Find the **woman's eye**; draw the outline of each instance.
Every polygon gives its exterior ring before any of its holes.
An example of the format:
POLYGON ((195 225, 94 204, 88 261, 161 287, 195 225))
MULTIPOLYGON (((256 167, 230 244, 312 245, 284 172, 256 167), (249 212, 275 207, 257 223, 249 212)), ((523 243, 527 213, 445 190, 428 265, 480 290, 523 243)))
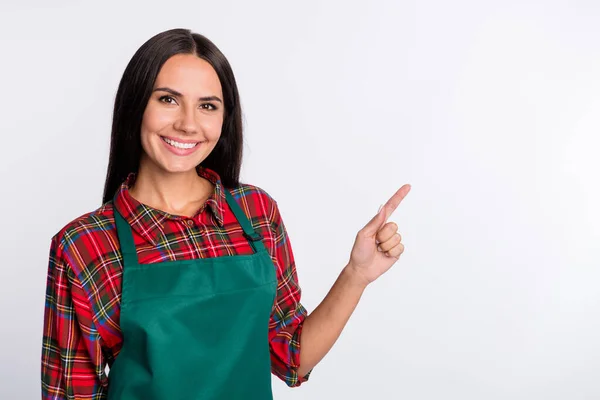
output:
POLYGON ((208 103, 206 103, 201 105, 201 108, 208 110, 216 110, 217 108, 214 104, 208 103))
POLYGON ((166 96, 165 94, 165 96, 161 96, 159 99, 159 101, 169 104, 174 104, 176 103, 174 98, 170 96, 166 96))

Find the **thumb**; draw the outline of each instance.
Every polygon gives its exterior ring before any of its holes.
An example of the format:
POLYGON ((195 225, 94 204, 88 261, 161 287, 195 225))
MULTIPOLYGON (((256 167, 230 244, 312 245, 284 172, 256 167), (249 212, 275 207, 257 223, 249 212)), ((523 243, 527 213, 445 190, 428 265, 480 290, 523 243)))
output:
POLYGON ((368 236, 375 236, 379 229, 384 225, 386 219, 386 210, 385 206, 381 206, 379 212, 367 223, 363 229, 363 232, 368 236))

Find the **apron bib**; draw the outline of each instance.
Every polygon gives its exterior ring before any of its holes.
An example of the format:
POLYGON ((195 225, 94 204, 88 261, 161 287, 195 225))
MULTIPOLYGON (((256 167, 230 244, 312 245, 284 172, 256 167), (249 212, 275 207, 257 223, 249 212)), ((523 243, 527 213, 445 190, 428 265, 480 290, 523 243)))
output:
POLYGON ((108 400, 158 400, 251 399, 272 400, 268 326, 276 293, 277 281, 273 262, 262 242, 262 237, 257 234, 229 191, 225 190, 227 202, 237 219, 254 250, 253 254, 145 264, 139 264, 130 226, 115 208, 114 214, 123 260, 122 290, 120 324, 123 335, 123 345, 109 372, 108 400))

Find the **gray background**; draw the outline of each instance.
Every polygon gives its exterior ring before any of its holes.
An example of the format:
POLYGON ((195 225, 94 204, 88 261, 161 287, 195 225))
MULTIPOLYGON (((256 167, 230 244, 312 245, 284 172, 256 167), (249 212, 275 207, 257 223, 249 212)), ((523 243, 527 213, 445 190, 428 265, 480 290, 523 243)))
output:
POLYGON ((153 34, 175 27, 188 27, 211 38, 230 60, 237 78, 245 112, 246 140, 242 180, 264 188, 278 201, 295 253, 305 306, 313 311, 347 261, 355 234, 403 183, 412 183, 413 190, 390 219, 398 223, 407 250, 395 267, 369 288, 339 341, 313 373, 310 382, 293 391, 274 378, 275 399, 600 399, 600 244, 599 132, 600 124, 600 4, 595 1, 477 1, 410 0, 357 2, 128 1, 95 3, 70 1, 1 3, 0 13, 2 146, 0 152, 3 221, 0 245, 3 259, 0 271, 0 399, 39 399, 39 364, 47 260, 51 236, 70 220, 99 206, 107 161, 112 104, 120 77, 133 52, 153 34))

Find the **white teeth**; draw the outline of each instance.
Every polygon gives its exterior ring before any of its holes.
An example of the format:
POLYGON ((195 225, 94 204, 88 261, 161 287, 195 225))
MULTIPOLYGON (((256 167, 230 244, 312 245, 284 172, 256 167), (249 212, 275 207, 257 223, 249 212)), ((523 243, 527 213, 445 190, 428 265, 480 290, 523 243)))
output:
POLYGON ((167 143, 172 146, 177 148, 184 149, 189 149, 194 147, 199 143, 180 143, 163 137, 162 139, 167 143))

